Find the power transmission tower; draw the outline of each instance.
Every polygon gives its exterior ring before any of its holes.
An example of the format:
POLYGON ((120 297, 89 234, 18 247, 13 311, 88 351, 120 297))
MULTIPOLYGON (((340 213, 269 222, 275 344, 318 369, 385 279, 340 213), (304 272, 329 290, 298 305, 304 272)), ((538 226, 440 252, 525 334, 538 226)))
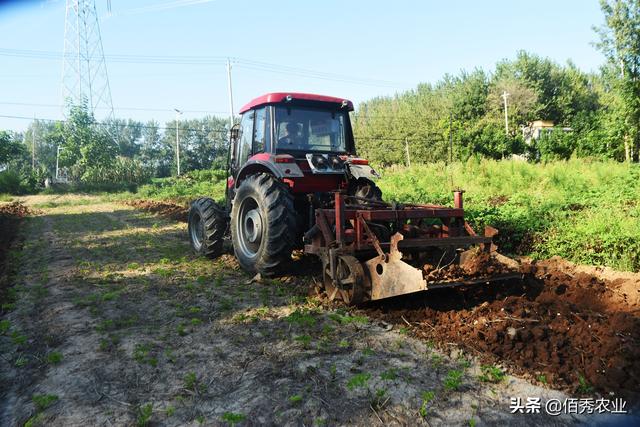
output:
POLYGON ((101 110, 106 112, 103 118, 110 119, 114 117, 113 107, 98 19, 94 0, 66 0, 64 49, 62 81, 62 98, 66 116, 66 106, 69 102, 73 105, 81 105, 86 102, 88 110, 95 116, 96 110, 101 110))

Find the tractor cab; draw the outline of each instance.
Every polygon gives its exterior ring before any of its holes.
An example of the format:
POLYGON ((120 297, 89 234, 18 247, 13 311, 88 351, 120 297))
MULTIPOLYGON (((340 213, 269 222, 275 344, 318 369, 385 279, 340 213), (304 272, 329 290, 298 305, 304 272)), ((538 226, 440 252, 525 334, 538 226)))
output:
POLYGON ((351 178, 373 179, 377 176, 366 160, 357 158, 349 114, 354 105, 348 100, 326 96, 297 93, 269 93, 253 100, 240 109, 241 120, 232 133, 231 146, 230 176, 227 188, 233 193, 245 177, 262 172, 267 173, 286 183, 294 193, 325 192, 345 188, 351 178))

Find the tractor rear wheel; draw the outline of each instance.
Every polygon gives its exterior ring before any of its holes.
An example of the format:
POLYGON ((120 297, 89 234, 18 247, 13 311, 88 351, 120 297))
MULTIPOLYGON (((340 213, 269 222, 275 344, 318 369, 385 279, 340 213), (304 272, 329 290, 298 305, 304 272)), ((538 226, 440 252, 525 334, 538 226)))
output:
POLYGON ((240 185, 235 195, 231 215, 231 230, 234 252, 239 263, 244 270, 251 272, 257 272, 264 276, 272 276, 280 272, 285 264, 291 260, 291 254, 297 238, 297 216, 294 206, 294 199, 288 188, 269 174, 258 174, 247 177, 240 185))
POLYGON ((188 232, 190 239, 191 246, 195 253, 199 255, 214 258, 222 254, 224 236, 228 226, 227 216, 224 209, 219 206, 210 198, 199 198, 192 202, 188 216, 188 232))

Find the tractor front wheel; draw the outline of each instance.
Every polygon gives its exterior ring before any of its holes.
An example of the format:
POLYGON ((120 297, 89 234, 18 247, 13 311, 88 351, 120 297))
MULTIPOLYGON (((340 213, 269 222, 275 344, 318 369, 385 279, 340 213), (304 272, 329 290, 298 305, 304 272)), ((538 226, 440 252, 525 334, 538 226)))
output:
POLYGON ((195 253, 199 255, 214 258, 222 254, 224 236, 226 232, 228 224, 227 217, 225 210, 220 207, 210 198, 199 198, 192 202, 189 212, 188 219, 188 232, 190 239, 191 246, 195 253))
POLYGON ((239 263, 244 270, 251 272, 258 272, 264 276, 272 276, 280 272, 285 264, 291 260, 291 254, 297 238, 296 215, 292 195, 286 186, 268 174, 258 174, 247 177, 240 185, 235 195, 231 215, 231 230, 234 252, 239 263))

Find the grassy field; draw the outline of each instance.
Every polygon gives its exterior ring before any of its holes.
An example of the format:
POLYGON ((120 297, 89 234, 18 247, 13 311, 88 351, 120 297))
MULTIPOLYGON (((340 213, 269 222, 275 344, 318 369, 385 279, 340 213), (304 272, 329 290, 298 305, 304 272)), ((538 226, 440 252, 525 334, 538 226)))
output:
MULTIPOLYGON (((558 256, 582 264, 609 266, 619 270, 640 271, 640 166, 612 162, 590 162, 583 160, 537 164, 514 161, 471 160, 465 163, 456 163, 450 166, 440 163, 410 167, 390 168, 382 171, 382 179, 378 182, 386 201, 452 204, 452 190, 457 187, 465 190, 465 206, 469 221, 481 230, 486 223, 500 229, 498 241, 501 252, 543 258, 558 256)), ((201 171, 190 173, 180 178, 155 179, 152 183, 140 187, 136 193, 125 193, 110 197, 163 200, 186 204, 197 196, 208 195, 218 200, 224 199, 224 173, 220 171, 201 171)))

